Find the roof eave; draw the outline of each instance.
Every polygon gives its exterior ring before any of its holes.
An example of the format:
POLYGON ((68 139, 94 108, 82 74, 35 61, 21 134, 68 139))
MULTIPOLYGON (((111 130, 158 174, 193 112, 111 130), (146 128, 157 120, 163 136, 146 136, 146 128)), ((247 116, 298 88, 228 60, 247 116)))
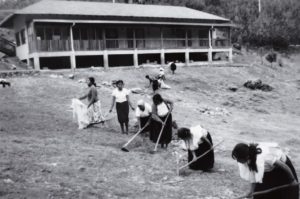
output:
POLYGON ((30 13, 32 14, 21 14, 23 15, 32 16, 32 19, 36 18, 33 16, 49 16, 50 18, 54 16, 55 17, 60 16, 61 19, 71 17, 77 17, 81 18, 83 17, 87 19, 88 18, 96 18, 110 20, 115 21, 113 20, 118 20, 122 21, 130 19, 130 20, 139 22, 146 21, 155 21, 167 22, 171 21, 178 22, 192 23, 190 22, 197 23, 223 23, 227 23, 225 24, 232 22, 228 19, 223 18, 219 19, 200 19, 182 18, 178 18, 158 17, 144 17, 124 16, 108 16, 102 15, 104 16, 92 15, 64 14, 57 14, 47 13, 49 14, 43 13, 34 13, 36 14, 30 13))
POLYGON ((12 14, 10 14, 6 17, 0 22, 0 27, 3 28, 13 28, 13 20, 16 14, 14 13, 12 14))

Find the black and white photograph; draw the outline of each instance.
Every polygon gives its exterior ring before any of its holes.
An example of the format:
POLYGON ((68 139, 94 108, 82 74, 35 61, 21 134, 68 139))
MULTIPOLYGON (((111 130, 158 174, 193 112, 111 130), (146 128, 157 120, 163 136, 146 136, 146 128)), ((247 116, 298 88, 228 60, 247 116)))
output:
POLYGON ((0 199, 299 199, 300 145, 300 0, 0 0, 0 199))

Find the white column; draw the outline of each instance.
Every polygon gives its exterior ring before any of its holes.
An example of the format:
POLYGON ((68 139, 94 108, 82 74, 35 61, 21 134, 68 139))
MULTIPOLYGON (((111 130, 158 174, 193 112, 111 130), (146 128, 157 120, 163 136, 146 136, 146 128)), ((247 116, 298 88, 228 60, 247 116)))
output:
POLYGON ((161 49, 160 58, 161 56, 161 66, 164 66, 165 64, 165 54, 164 49, 161 49))
POLYGON ((185 65, 188 66, 189 66, 190 59, 189 58, 189 51, 190 50, 186 49, 185 54, 185 65))
POLYGON ((36 70, 40 70, 40 63, 39 56, 38 55, 34 55, 34 69, 36 70))
POLYGON ((212 48, 209 48, 208 51, 208 62, 210 62, 211 64, 212 60, 212 48))
POLYGON ((76 60, 75 53, 73 52, 71 52, 70 58, 71 64, 71 68, 74 72, 76 68, 76 60))
POLYGON ((211 64, 212 60, 212 39, 211 38, 212 30, 213 26, 209 31, 209 36, 208 34, 209 38, 209 42, 208 57, 208 62, 210 62, 211 64))
POLYGON ((109 65, 108 54, 107 50, 104 50, 103 53, 103 60, 104 68, 107 69, 109 68, 109 65))
POLYGON ((74 22, 70 27, 70 40, 71 44, 70 42, 71 48, 71 57, 70 55, 71 63, 71 69, 74 70, 76 69, 76 60, 75 55, 74 44, 73 33, 72 29, 75 24, 74 22))
POLYGON ((233 55, 232 48, 230 48, 229 53, 229 62, 232 63, 233 61, 233 55))
POLYGON ((134 67, 137 68, 138 68, 138 52, 136 48, 134 51, 133 57, 134 59, 134 67))

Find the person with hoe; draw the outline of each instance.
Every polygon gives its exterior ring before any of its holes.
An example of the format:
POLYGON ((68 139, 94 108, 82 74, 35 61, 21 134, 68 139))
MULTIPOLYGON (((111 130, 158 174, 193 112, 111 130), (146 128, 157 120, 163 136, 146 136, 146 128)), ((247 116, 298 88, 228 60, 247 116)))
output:
POLYGON ((138 120, 139 128, 139 130, 143 129, 143 132, 146 132, 150 130, 149 126, 151 119, 152 108, 150 104, 142 100, 139 100, 137 104, 136 113, 135 113, 138 120))
POLYGON ((115 104, 116 104, 116 108, 118 120, 119 121, 122 133, 128 134, 129 113, 129 106, 133 109, 131 110, 135 110, 131 103, 129 96, 130 92, 128 89, 124 88, 124 84, 123 80, 117 80, 116 83, 117 88, 114 89, 112 93, 112 104, 110 109, 109 112, 112 112, 114 105, 115 104), (125 131, 124 128, 124 124, 125 126, 125 131))
POLYGON ((212 139, 210 133, 199 125, 189 128, 185 128, 185 127, 178 129, 177 136, 185 142, 185 149, 187 149, 188 153, 188 162, 190 162, 195 161, 189 165, 189 168, 193 170, 198 170, 207 171, 213 168, 214 164, 214 150, 212 149, 213 145, 212 139), (205 155, 204 156, 198 159, 196 158, 201 156, 203 155, 205 155), (203 154, 209 151, 206 155, 203 154))
POLYGON ((252 197, 255 199, 299 199, 299 187, 297 175, 293 166, 289 158, 280 148, 277 143, 264 143, 254 144, 238 143, 234 148, 232 152, 232 158, 237 160, 240 174, 241 178, 250 182, 251 186, 250 192, 242 198, 248 198, 252 197))
POLYGON ((149 126, 151 122, 151 115, 152 109, 151 105, 147 103, 142 100, 139 100, 137 104, 137 107, 135 113, 138 120, 139 128, 138 132, 133 135, 128 141, 127 143, 122 146, 121 150, 126 152, 130 152, 129 151, 127 147, 138 135, 148 131, 150 130, 149 126))
POLYGON ((159 94, 155 94, 153 97, 152 113, 152 117, 150 135, 150 140, 155 143, 158 141, 160 145, 161 143, 161 148, 167 148, 172 139, 172 116, 171 112, 173 109, 173 102, 170 100, 164 98, 159 94), (160 135, 161 133, 161 137, 159 137, 160 135))
POLYGON ((87 82, 89 89, 88 93, 85 95, 79 98, 79 100, 82 100, 87 98, 88 102, 87 109, 87 115, 89 123, 89 125, 95 124, 99 123, 104 122, 105 119, 102 113, 100 99, 99 101, 98 95, 97 88, 96 90, 97 85, 96 85, 94 77, 89 77, 87 82))

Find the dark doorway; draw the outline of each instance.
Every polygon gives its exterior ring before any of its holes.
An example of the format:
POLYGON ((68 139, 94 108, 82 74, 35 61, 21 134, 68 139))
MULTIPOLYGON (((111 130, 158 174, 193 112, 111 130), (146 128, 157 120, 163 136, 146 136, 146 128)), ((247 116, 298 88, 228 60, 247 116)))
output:
POLYGON ((138 62, 139 66, 141 64, 151 64, 149 63, 156 64, 160 64, 161 60, 160 58, 160 54, 142 54, 138 55, 138 62))
POLYGON ((109 67, 128 66, 132 66, 134 65, 133 60, 133 55, 128 55, 128 54, 126 55, 109 55, 108 57, 109 67))
POLYGON ((43 69, 70 69, 71 67, 71 62, 70 57, 40 57, 40 68, 43 69))
POLYGON ((98 55, 96 56, 76 56, 76 68, 88 68, 93 66, 96 67, 103 67, 103 56, 98 55))
POLYGON ((208 61, 208 53, 202 53, 196 52, 198 53, 194 52, 196 53, 190 53, 190 57, 189 55, 190 61, 198 62, 201 61, 208 61))
POLYGON ((171 62, 180 62, 184 63, 185 61, 185 53, 166 53, 165 55, 165 59, 166 63, 171 62))

